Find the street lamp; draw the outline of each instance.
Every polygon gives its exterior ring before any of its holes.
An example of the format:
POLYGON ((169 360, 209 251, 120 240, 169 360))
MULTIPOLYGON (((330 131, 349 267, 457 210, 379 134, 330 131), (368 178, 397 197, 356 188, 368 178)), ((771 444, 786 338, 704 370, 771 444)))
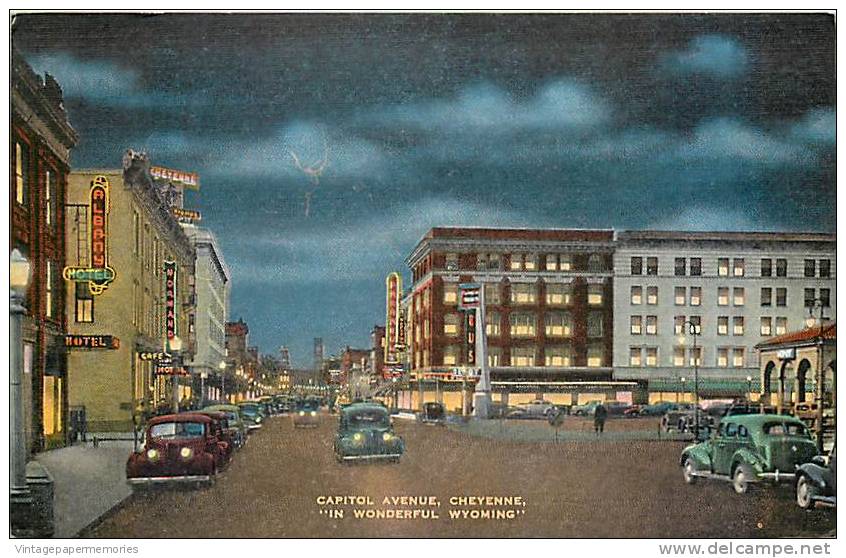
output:
POLYGON ((698 381, 699 357, 697 339, 701 332, 701 325, 693 322, 689 320, 685 320, 682 325, 682 333, 679 338, 679 342, 683 345, 685 340, 684 333, 684 328, 687 328, 687 332, 693 337, 693 347, 694 381, 693 391, 695 408, 694 409, 694 432, 695 440, 699 440, 699 398, 698 381))
POLYGON ((219 364, 218 367, 221 372, 221 396, 224 402, 228 402, 225 392, 225 388, 226 370, 227 366, 226 362, 222 360, 219 364))
MULTIPOLYGON (((686 390, 685 385, 686 381, 686 377, 683 376, 680 378, 681 382, 681 392, 683 395, 686 400, 686 390)), ((678 397, 677 399, 677 404, 678 402, 678 397)))
POLYGON ((200 375, 201 382, 200 391, 200 406, 201 408, 205 406, 205 399, 206 401, 205 392, 205 381, 209 375, 206 371, 202 371, 200 375))
POLYGON ((26 479, 26 452, 24 432, 24 404, 22 395, 23 355, 22 320, 26 310, 23 305, 30 279, 31 264, 16 248, 10 255, 10 431, 12 438, 10 462, 10 501, 13 518, 13 526, 20 520, 25 523, 26 510, 32 503, 26 479))
POLYGON ((179 412, 179 395, 178 391, 179 381, 179 377, 177 371, 181 366, 181 357, 182 341, 177 335, 168 340, 169 349, 172 355, 172 360, 171 367, 173 375, 172 378, 172 405, 174 414, 179 412))
POLYGON ((816 440, 819 451, 823 450, 824 434, 823 430, 824 404, 824 393, 825 389, 824 382, 823 336, 824 312, 825 307, 822 299, 816 297, 808 307, 809 317, 806 321, 806 325, 811 328, 817 323, 814 315, 817 308, 819 308, 819 315, 818 328, 815 341, 817 346, 817 362, 815 383, 816 399, 817 406, 815 422, 816 430, 816 440))
POLYGON ((747 375, 746 379, 747 383, 747 399, 750 404, 751 404, 751 393, 752 379, 751 375, 747 375))

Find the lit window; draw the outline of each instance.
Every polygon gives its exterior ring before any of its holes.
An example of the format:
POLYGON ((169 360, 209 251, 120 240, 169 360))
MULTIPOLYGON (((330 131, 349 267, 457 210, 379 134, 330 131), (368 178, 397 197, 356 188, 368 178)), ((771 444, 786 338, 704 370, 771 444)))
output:
POLYGON ((559 312, 552 312, 545 315, 545 332, 547 336, 556 337, 561 337, 570 336, 572 327, 570 314, 559 312))
POLYGON ((459 265, 458 255, 454 253, 448 253, 445 257, 445 267, 446 271, 458 271, 459 265))
POLYGON ((500 347, 489 347, 488 354, 488 363, 490 367, 499 367, 502 360, 502 355, 500 347))
POLYGON ((658 305, 658 286, 651 286, 647 288, 647 305, 658 305))
POLYGON ((75 321, 78 323, 90 323, 94 321, 94 298, 90 291, 88 283, 75 283, 75 321))
POLYGON ((631 330, 631 335, 640 335, 642 332, 642 316, 630 316, 631 330))
POLYGON ((686 302, 686 287, 675 287, 674 292, 674 299, 675 305, 684 305, 686 302))
POLYGON ((521 283, 512 284, 511 293, 511 302, 517 304, 532 304, 536 302, 536 294, 537 288, 535 284, 521 283))
POLYGON ((499 284, 486 284, 485 287, 485 301, 486 305, 497 305, 501 303, 499 284))
POLYGON ((729 258, 718 258, 718 276, 725 277, 729 275, 729 258))
POLYGON ((491 337, 496 337, 500 335, 500 328, 501 318, 499 313, 495 312, 489 312, 485 314, 486 328, 486 334, 491 337))
POLYGON ((546 304, 553 306, 563 306, 571 304, 571 289, 570 285, 564 284, 551 283, 546 285, 546 304))
POLYGON ((674 331, 675 335, 682 335, 685 333, 684 328, 685 316, 674 316, 674 331))
POLYGON ((452 336, 458 335, 459 331, 459 326, 460 318, 458 314, 444 314, 444 325, 443 329, 445 335, 452 336))
POLYGON ((761 317, 761 323, 760 332, 761 336, 768 336, 772 335, 772 317, 761 317))
POLYGON ((444 304, 456 304, 458 299, 458 285, 453 283, 444 283, 443 300, 444 304))
POLYGON ((592 344, 588 346, 587 361, 587 367, 600 367, 604 365, 604 347, 599 344, 592 344))
POLYGON ((15 147, 15 170, 16 202, 21 205, 25 204, 27 200, 27 196, 29 173, 28 150, 20 142, 16 142, 15 147))
POLYGON ((55 195, 54 191, 55 187, 55 183, 54 178, 51 172, 48 169, 45 173, 45 224, 52 227, 54 220, 55 205, 54 201, 55 195))
POLYGON ((567 254, 560 254, 559 259, 558 266, 560 271, 570 271, 572 268, 572 257, 567 254))
POLYGON ((745 352, 744 348, 735 347, 733 350, 733 367, 739 368, 744 366, 744 356, 745 352))
POLYGON ((717 304, 720 306, 727 306, 729 303, 729 291, 728 287, 719 287, 718 290, 717 304))
POLYGON ((53 317, 53 297, 54 281, 53 262, 47 259, 46 265, 45 288, 45 315, 48 319, 53 317))
POLYGON ((653 316, 646 316, 646 335, 657 335, 657 316, 651 315, 653 316))
POLYGON ((536 320, 534 314, 528 314, 512 313, 510 316, 510 332, 512 336, 524 337, 535 336, 536 320))
POLYGON ((658 349, 655 347, 646 347, 646 366, 652 367, 657 366, 658 358, 658 349))
POLYGON ((511 349, 511 366, 521 366, 526 367, 535 365, 535 351, 534 347, 515 347, 511 349))
POLYGON ((689 366, 701 366, 702 349, 701 347, 697 347, 694 349, 690 347, 688 355, 689 357, 689 366))
POLYGON ((735 316, 733 319, 733 335, 740 336, 744 335, 744 317, 740 316, 735 316))
POLYGON ((787 317, 776 317, 776 332, 775 330, 776 335, 784 335, 787 331, 787 317))
POLYGON ((638 305, 642 304, 642 286, 631 286, 631 305, 638 305))
POLYGON ((701 335, 702 331, 701 322, 701 316, 694 315, 689 317, 689 321, 691 325, 690 328, 695 335, 701 335))
POLYGON ((690 287, 690 306, 701 306, 701 295, 702 291, 701 287, 690 287))
POLYGON ((733 290, 733 302, 734 306, 743 306, 745 302, 745 289, 736 287, 733 290))
POLYGON ((601 305, 603 301, 603 285, 588 285, 588 305, 601 305))
POLYGON ((743 258, 735 258, 733 261, 733 275, 736 277, 743 277, 745 273, 745 263, 743 258))
POLYGON ((545 366, 571 366, 571 359, 570 348, 565 346, 555 346, 549 347, 549 346, 545 348, 545 366))
POLYGON ((728 348, 717 348, 717 367, 728 367, 728 348))
POLYGON ((546 271, 557 271, 558 268, 557 255, 553 254, 547 254, 546 259, 546 271))
POLYGON ((642 365, 641 356, 642 352, 640 347, 631 347, 630 350, 630 366, 636 366, 638 367, 642 365))
POLYGON ((716 319, 718 324, 717 331, 718 335, 728 335, 728 322, 729 318, 726 316, 720 316, 716 319))
POLYGON ((680 367, 684 366, 684 354, 685 348, 677 346, 678 347, 674 347, 673 354, 673 366, 680 367))
POLYGON ((458 361, 459 347, 455 346, 448 346, 444 348, 443 361, 443 366, 455 366, 458 361))

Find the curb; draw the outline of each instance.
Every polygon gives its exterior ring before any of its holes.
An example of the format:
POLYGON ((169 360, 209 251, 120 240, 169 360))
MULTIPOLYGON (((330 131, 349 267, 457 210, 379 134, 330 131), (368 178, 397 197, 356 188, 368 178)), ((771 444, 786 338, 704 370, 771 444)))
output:
POLYGON ((68 538, 72 539, 85 538, 91 538, 90 533, 106 520, 116 513, 131 499, 135 496, 135 493, 131 493, 117 502, 110 508, 101 514, 68 538))

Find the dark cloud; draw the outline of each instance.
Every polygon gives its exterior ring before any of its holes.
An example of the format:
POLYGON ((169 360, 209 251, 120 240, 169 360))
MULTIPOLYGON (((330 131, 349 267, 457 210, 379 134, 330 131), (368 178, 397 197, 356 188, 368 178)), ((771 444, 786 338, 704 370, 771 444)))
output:
POLYGON ((204 190, 188 197, 220 239, 234 276, 233 315, 249 320, 254 340, 267 352, 284 343, 292 347, 297 362, 307 364, 312 336, 323 336, 331 351, 345 344, 366 344, 370 327, 383 319, 384 275, 403 268, 402 261, 429 226, 470 225, 767 230, 835 230, 834 18, 818 14, 391 14, 92 15, 32 14, 15 18, 12 40, 38 70, 53 73, 65 88, 67 109, 82 139, 72 158, 75 167, 116 166, 125 147, 146 148, 157 163, 200 172, 204 190), (310 215, 304 213, 306 193, 312 194, 310 215), (304 167, 322 168, 310 177, 304 167))

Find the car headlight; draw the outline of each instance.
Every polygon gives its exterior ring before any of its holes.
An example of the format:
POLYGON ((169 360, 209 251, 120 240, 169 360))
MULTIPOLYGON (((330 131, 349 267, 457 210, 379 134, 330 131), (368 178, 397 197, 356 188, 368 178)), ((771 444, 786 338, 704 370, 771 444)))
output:
POLYGON ((193 451, 191 448, 187 447, 183 447, 180 451, 180 456, 184 459, 190 459, 193 455, 193 451))
POLYGON ((159 456, 159 452, 155 449, 149 449, 146 453, 148 459, 152 461, 156 461, 157 460, 159 456))
POLYGON ((316 416, 317 412, 316 414, 316 411, 311 411, 310 414, 312 416, 316 416))
POLYGON ((256 416, 255 422, 258 424, 262 422, 262 417, 258 416, 257 418, 256 416))
POLYGON ((299 411, 299 416, 304 416, 305 414, 305 412, 303 411, 299 411))
POLYGON ((361 433, 357 432, 352 436, 353 441, 356 443, 362 443, 363 439, 363 435, 361 433))
POLYGON ((382 437, 385 442, 387 442, 391 441, 394 437, 391 433, 387 432, 386 432, 384 433, 383 433, 382 437))

